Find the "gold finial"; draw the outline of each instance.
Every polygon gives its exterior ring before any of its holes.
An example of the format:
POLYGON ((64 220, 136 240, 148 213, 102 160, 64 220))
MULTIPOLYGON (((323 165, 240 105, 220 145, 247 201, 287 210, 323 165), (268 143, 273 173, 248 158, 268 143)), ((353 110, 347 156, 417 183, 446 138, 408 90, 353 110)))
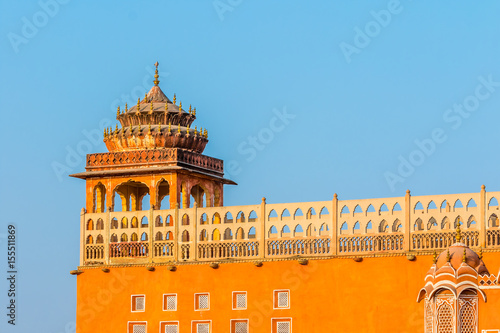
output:
POLYGON ((168 133, 171 134, 171 122, 169 122, 168 129, 168 133))
POLYGON ((144 102, 147 103, 148 101, 148 94, 146 91, 145 96, 144 102))
POLYGON ((165 112, 168 112, 168 102, 166 102, 165 105, 165 112))
POLYGON ((192 112, 192 108, 190 104, 189 109, 189 114, 193 113, 192 112))
POLYGON ((161 125, 162 124, 158 123, 158 134, 161 134, 161 125))
POLYGON ((157 62, 153 65, 157 68, 155 68, 155 73, 154 78, 155 78, 154 82, 155 86, 158 86, 159 81, 158 78, 159 78, 158 71, 158 67, 159 63, 157 62))
POLYGON ((126 102, 124 114, 126 112, 128 112, 128 105, 126 102))
POLYGON ((153 113, 153 107, 154 109, 153 102, 154 101, 151 101, 150 110, 150 114, 153 113))
POLYGON ((434 252, 433 257, 433 263, 436 264, 437 262, 437 254, 438 253, 434 252))
POLYGON ((182 103, 180 100, 179 108, 179 112, 182 112, 182 103))
POLYGON ((105 140, 106 138, 106 129, 103 130, 103 136, 105 140))
POLYGON ((187 128, 187 132, 186 132, 188 136, 189 134, 190 127, 188 124, 187 128))
POLYGON ((117 118, 120 114, 120 106, 118 106, 117 109, 117 118))
POLYGON ((196 137, 197 133, 197 126, 195 126, 194 134, 196 137))
POLYGON ((463 260, 462 260, 465 264, 466 260, 466 248, 464 248, 463 256, 463 260))
POLYGON ((447 255, 446 259, 447 257, 447 262, 450 262, 451 256, 450 255, 449 248, 447 251, 447 255))
POLYGON ((149 124, 148 134, 151 135, 151 124, 149 124))
POLYGON ((205 128, 204 133, 205 138, 208 138, 208 133, 206 129, 205 128))
POLYGON ((137 106, 136 111, 137 114, 141 113, 140 112, 140 98, 138 98, 137 106))
POLYGON ((196 107, 194 107, 193 111, 193 115, 196 116, 196 107))
POLYGON ((115 133, 117 136, 118 132, 118 126, 116 123, 115 129, 115 133))
POLYGON ((133 128, 131 123, 130 125, 130 134, 131 136, 133 132, 133 128))
POLYGON ((478 257, 480 257, 478 258, 482 260, 483 256, 483 251, 481 246, 478 257))
POLYGON ((175 106, 176 104, 176 95, 174 92, 173 103, 175 106))
POLYGON ((178 133, 181 133, 181 127, 179 123, 178 128, 178 133))
POLYGON ((462 238, 460 224, 460 218, 457 223, 456 236, 456 240, 458 244, 460 242, 462 238))
POLYGON ((141 125, 139 122, 138 129, 138 134, 140 135, 142 131, 141 129, 141 125))

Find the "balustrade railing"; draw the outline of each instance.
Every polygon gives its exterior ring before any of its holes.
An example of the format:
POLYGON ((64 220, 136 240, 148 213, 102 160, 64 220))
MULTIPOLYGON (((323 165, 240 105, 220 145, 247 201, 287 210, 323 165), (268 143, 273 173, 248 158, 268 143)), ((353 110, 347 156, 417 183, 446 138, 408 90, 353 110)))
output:
MULTIPOLYGON (((222 259, 292 258, 298 256, 335 256, 366 255, 379 252, 400 252, 441 250, 455 243, 456 227, 460 221, 462 228, 462 242, 471 247, 500 248, 499 206, 493 204, 495 197, 500 198, 500 192, 480 192, 467 194, 388 198, 339 201, 335 198, 331 201, 278 204, 266 204, 242 206, 177 208, 162 210, 92 213, 82 213, 82 263, 95 264, 141 259, 136 262, 173 261, 210 261, 222 259)), ((218 167, 217 161, 212 161, 214 169, 218 167)), ((194 161, 193 163, 204 163, 208 161, 194 161)))

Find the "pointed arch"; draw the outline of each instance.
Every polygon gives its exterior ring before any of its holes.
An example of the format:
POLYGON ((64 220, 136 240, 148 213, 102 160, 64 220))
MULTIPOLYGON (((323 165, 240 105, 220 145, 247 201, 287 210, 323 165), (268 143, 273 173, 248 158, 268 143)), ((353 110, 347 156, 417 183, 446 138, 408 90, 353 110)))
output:
POLYGON ((428 222, 427 226, 427 230, 438 230, 438 224, 435 218, 433 217, 431 217, 428 222))
POLYGON ((273 225, 274 226, 271 226, 268 232, 268 236, 271 237, 271 236, 276 237, 278 233, 278 232, 277 228, 273 225))
POLYGON ((245 235, 244 231, 242 227, 240 227, 236 230, 235 239, 237 240, 241 240, 245 239, 245 235))
POLYGON ((366 210, 366 213, 376 212, 374 206, 371 204, 370 203, 366 210))
POLYGON ((343 222, 341 225, 340 230, 340 234, 347 234, 349 229, 348 230, 348 226, 347 222, 343 222))
POLYGON ((208 224, 208 217, 206 213, 203 213, 200 217, 200 225, 203 225, 208 224))
POLYGON ((381 221, 379 225, 379 229, 378 227, 380 233, 383 233, 388 232, 389 227, 388 224, 385 219, 381 221))
POLYGON ((403 230, 403 226, 399 219, 396 219, 393 223, 392 228, 392 232, 402 232, 403 230))
POLYGON ((381 212, 388 212, 389 210, 386 204, 384 203, 380 206, 379 210, 379 214, 381 212))
POLYGON ((457 199, 454 204, 453 207, 454 211, 457 208, 463 208, 463 205, 460 199, 457 199))
POLYGON ((365 228, 365 232, 368 233, 372 233, 373 231, 373 226, 371 221, 369 221, 366 226, 365 228))
POLYGON ((323 207, 320 212, 319 214, 319 218, 323 218, 324 215, 329 215, 329 211, 328 210, 326 207, 323 207))
POLYGON ((281 232, 281 237, 285 237, 290 236, 291 231, 289 227, 285 224, 282 229, 281 232))
POLYGON ((492 197, 488 202, 488 209, 490 209, 492 207, 499 206, 498 201, 495 197, 492 197))
POLYGON ((427 211, 434 209, 437 209, 437 206, 433 200, 432 200, 428 203, 427 207, 427 211))
POLYGON ((159 216, 156 216, 155 223, 155 227, 162 227, 163 225, 163 221, 161 215, 157 215, 159 216))
POLYGON ((113 217, 111 221, 111 229, 118 229, 118 221, 116 217, 113 217))
POLYGON ((94 230, 94 223, 92 219, 89 219, 87 222, 86 230, 94 230))
POLYGON ((357 233, 360 229, 360 224, 358 220, 357 223, 356 221, 353 227, 353 233, 357 233))
POLYGON ((421 218, 417 218, 417 219, 414 224, 414 231, 420 231, 424 230, 423 222, 421 218))
POLYGON ((86 244, 93 244, 93 239, 92 235, 89 235, 86 239, 86 244))
POLYGON ((173 233, 170 231, 168 231, 165 235, 165 240, 171 240, 175 239, 173 237, 173 233))
POLYGON ((96 238, 96 244, 100 244, 104 243, 103 238, 103 237, 100 233, 96 238))
POLYGON ((299 208, 297 208, 294 213, 294 219, 296 219, 298 217, 303 217, 303 213, 301 209, 299 208))
POLYGON ((166 219, 165 220, 165 226, 170 227, 174 225, 173 218, 171 215, 167 215, 166 219))
POLYGON ((157 210, 164 209, 170 209, 170 185, 168 181, 163 178, 156 183, 156 201, 155 205, 157 210))
POLYGON ((475 218, 474 215, 471 215, 468 220, 467 223, 467 228, 477 228, 478 226, 475 218))
POLYGON ((399 203, 396 202, 392 209, 392 212, 398 211, 402 211, 402 209, 399 203))
POLYGON ((284 218, 289 217, 291 216, 289 211, 286 207, 282 212, 281 215, 282 220, 284 218))
POLYGON ((122 242, 126 242, 128 241, 128 237, 126 233, 123 233, 120 238, 121 243, 122 242))
POLYGON ((131 223, 131 228, 137 228, 138 226, 138 220, 136 216, 134 216, 133 218, 132 216, 131 223))
POLYGON ((145 232, 144 231, 141 235, 141 241, 148 241, 148 234, 145 232))
POLYGON ((233 238, 233 234, 231 228, 226 228, 224 232, 224 240, 232 240, 233 238))
POLYGON ((350 212, 350 211, 347 205, 344 205, 341 210, 341 214, 349 214, 350 212))
POLYGON ((119 242, 118 241, 118 237, 116 233, 113 233, 110 238, 110 242, 113 243, 119 242))
POLYGON ((190 225, 190 221, 189 216, 187 213, 182 216, 181 225, 186 226, 190 225))
POLYGON ((488 227, 490 228, 494 227, 493 228, 499 227, 499 220, 496 214, 491 214, 488 220, 488 227))
POLYGON ((157 232, 155 236, 155 241, 161 241, 163 240, 163 236, 161 232, 157 232))
POLYGON ((184 230, 182 234, 182 242, 189 242, 190 240, 190 235, 188 231, 186 230, 184 230))
POLYGON ((278 216, 277 212, 273 209, 269 212, 268 217, 268 221, 271 221, 269 220, 274 219, 278 217, 278 216))
POLYGON ((358 205, 357 205, 354 207, 354 211, 352 212, 357 213, 363 213, 363 212, 360 206, 358 205))
POLYGON ((217 228, 213 230, 212 235, 212 240, 221 240, 221 236, 220 232, 217 228))
POLYGON ((466 209, 473 208, 477 207, 477 205, 473 198, 471 198, 467 203, 466 207, 468 208, 466 209))
POLYGON ((233 217, 231 213, 229 212, 227 212, 224 217, 224 223, 233 223, 233 217))
POLYGON ((301 225, 299 224, 298 223, 294 229, 294 235, 292 236, 296 237, 299 236, 303 236, 303 233, 304 231, 301 225))
POLYGON ((138 241, 138 236, 135 232, 131 234, 130 241, 138 241))
POLYGON ((417 210, 418 211, 422 210, 422 212, 424 208, 421 202, 419 200, 414 206, 414 214, 417 210))
POLYGON ((256 229, 255 227, 251 227, 248 232, 248 239, 255 239, 256 237, 256 229))
POLYGON ((212 220, 212 224, 221 224, 221 218, 219 213, 217 212, 213 215, 212 220))
POLYGON ((236 219, 236 223, 244 223, 245 221, 245 214, 241 211, 239 212, 238 213, 236 219))
POLYGON ((143 218, 142 216, 141 223, 141 227, 148 227, 149 225, 148 219, 145 215, 143 218))
POLYGON ((253 210, 252 210, 249 215, 248 218, 248 222, 256 222, 256 221, 258 217, 257 213, 253 210))
POLYGON ((306 236, 309 237, 316 236, 316 229, 313 225, 312 223, 310 224, 309 224, 306 230, 306 236))
POLYGON ((451 228, 451 226, 449 218, 446 216, 445 216, 442 221, 441 224, 441 228, 442 230, 446 230, 451 228))
POLYGON ((123 217, 121 221, 121 227, 122 229, 127 228, 128 228, 128 219, 125 217, 123 217))

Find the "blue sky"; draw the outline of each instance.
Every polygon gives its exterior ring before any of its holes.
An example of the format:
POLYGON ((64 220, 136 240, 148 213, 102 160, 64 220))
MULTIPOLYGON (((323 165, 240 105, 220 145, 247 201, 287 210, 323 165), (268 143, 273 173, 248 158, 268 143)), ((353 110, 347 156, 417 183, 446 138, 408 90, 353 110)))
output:
MULTIPOLYGON (((409 189, 416 195, 469 192, 478 192, 482 183, 490 190, 500 190, 498 143, 500 92, 500 27, 498 2, 412 1, 294 1, 278 2, 237 0, 193 1, 44 1, 0 2, 0 94, 2 118, 0 168, 0 211, 1 272, 5 272, 5 234, 9 223, 18 228, 18 325, 14 328, 0 320, 0 332, 24 332, 35 330, 50 333, 70 332, 76 312, 76 279, 67 273, 78 265, 79 213, 84 204, 84 182, 66 176, 84 170, 84 152, 105 152, 105 146, 91 134, 102 133, 102 124, 115 125, 116 105, 134 104, 152 84, 152 63, 160 62, 160 86, 171 99, 175 92, 178 100, 197 107, 197 125, 208 129, 210 142, 204 153, 225 160, 231 171, 227 176, 240 184, 225 189, 225 205, 258 204, 264 195, 269 203, 329 200, 338 192, 340 199, 401 196, 409 189)), ((0 281, 1 309, 6 303, 4 277, 0 281)))

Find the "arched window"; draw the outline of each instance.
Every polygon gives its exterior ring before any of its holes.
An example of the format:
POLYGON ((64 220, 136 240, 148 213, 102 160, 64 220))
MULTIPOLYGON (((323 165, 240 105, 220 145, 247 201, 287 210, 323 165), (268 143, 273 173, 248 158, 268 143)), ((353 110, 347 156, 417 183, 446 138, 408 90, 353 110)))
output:
POLYGON ((252 210, 249 215, 248 222, 255 222, 257 220, 257 216, 256 212, 252 210))
POLYGON ((469 302, 465 302, 460 310, 460 319, 461 333, 476 333, 477 329, 476 312, 474 308, 469 302))
POLYGON ((149 223, 148 225, 148 219, 145 215, 141 220, 141 227, 148 227, 149 223))
POLYGON ((128 228, 128 219, 125 217, 123 217, 121 221, 121 226, 122 230, 124 228, 128 228))
POLYGON ((189 225, 190 221, 189 223, 189 216, 186 214, 185 213, 182 217, 182 221, 181 224, 185 226, 189 225))
POLYGON ((172 226, 173 226, 173 219, 171 215, 169 215, 166 217, 165 224, 167 227, 172 226))
POLYGON ((274 225, 270 227, 269 232, 269 237, 274 236, 272 237, 276 237, 278 233, 278 230, 277 229, 274 225))
POLYGON ((162 227, 163 225, 163 221, 161 216, 159 215, 158 215, 155 220, 155 227, 162 227))
POLYGON ((96 244, 100 244, 104 242, 103 239, 103 237, 100 233, 96 238, 96 244))
POLYGON ((134 216, 131 221, 131 228, 137 228, 138 226, 138 221, 137 217, 134 216))
POLYGON ((141 241, 148 241, 148 236, 146 232, 145 232, 143 233, 142 233, 141 237, 141 241))
POLYGON ((94 187, 94 195, 93 199, 94 209, 93 211, 96 213, 100 213, 105 212, 105 208, 106 204, 105 203, 106 193, 106 189, 102 183, 97 183, 99 184, 94 187))
POLYGON ((244 223, 245 221, 245 217, 244 213, 240 211, 237 215, 236 222, 237 223, 244 223))
POLYGON ((118 229, 118 220, 115 218, 113 218, 111 222, 111 229, 118 229))
POLYGON ((170 230, 169 232, 167 232, 165 236, 165 240, 173 240, 173 234, 170 230))
POLYGON ((233 218, 231 213, 229 212, 228 212, 225 214, 224 223, 233 223, 233 218))
POLYGON ((190 239, 189 234, 189 233, 186 229, 184 232, 183 230, 182 237, 182 242, 189 242, 190 239))
POLYGON ((241 240, 245 238, 243 227, 242 229, 241 227, 237 229, 236 233, 236 237, 234 237, 238 240, 241 240))
POLYGON ((219 213, 215 213, 213 216, 212 220, 212 224, 219 224, 221 223, 221 219, 219 213))
POLYGON ((131 241, 138 241, 138 235, 136 233, 132 233, 131 237, 130 238, 131 241))
POLYGON ((201 225, 208 224, 208 218, 206 213, 203 213, 200 218, 200 223, 201 225))
POLYGON ((157 232, 155 237, 155 241, 162 241, 163 239, 162 233, 161 232, 157 232))
POLYGON ((202 241, 207 241, 208 239, 207 232, 206 230, 202 230, 200 233, 200 235, 199 240, 202 241))
POLYGON ((256 229, 255 227, 251 227, 249 230, 248 234, 248 238, 251 239, 255 239, 256 237, 256 229))
POLYGON ((93 244, 93 239, 92 235, 89 235, 86 240, 86 244, 93 244))
POLYGON ((233 236, 233 234, 230 228, 226 228, 225 232, 224 233, 224 240, 232 240, 233 236))
POLYGON ((118 236, 116 234, 112 234, 110 240, 110 242, 118 242, 118 236))
POLYGON ((212 240, 220 240, 221 236, 220 238, 220 231, 218 229, 214 229, 212 235, 212 240))
POLYGON ((122 242, 126 242, 128 241, 128 237, 127 234, 123 233, 121 236, 120 241, 122 242))
POLYGON ((451 306, 447 303, 445 302, 439 306, 437 316, 437 333, 454 333, 454 325, 453 310, 451 306))
POLYGON ((102 219, 100 218, 99 218, 96 223, 96 230, 103 230, 104 228, 104 223, 102 219))
POLYGON ((94 224, 92 219, 89 219, 87 223, 87 227, 86 230, 93 230, 94 228, 94 224))

